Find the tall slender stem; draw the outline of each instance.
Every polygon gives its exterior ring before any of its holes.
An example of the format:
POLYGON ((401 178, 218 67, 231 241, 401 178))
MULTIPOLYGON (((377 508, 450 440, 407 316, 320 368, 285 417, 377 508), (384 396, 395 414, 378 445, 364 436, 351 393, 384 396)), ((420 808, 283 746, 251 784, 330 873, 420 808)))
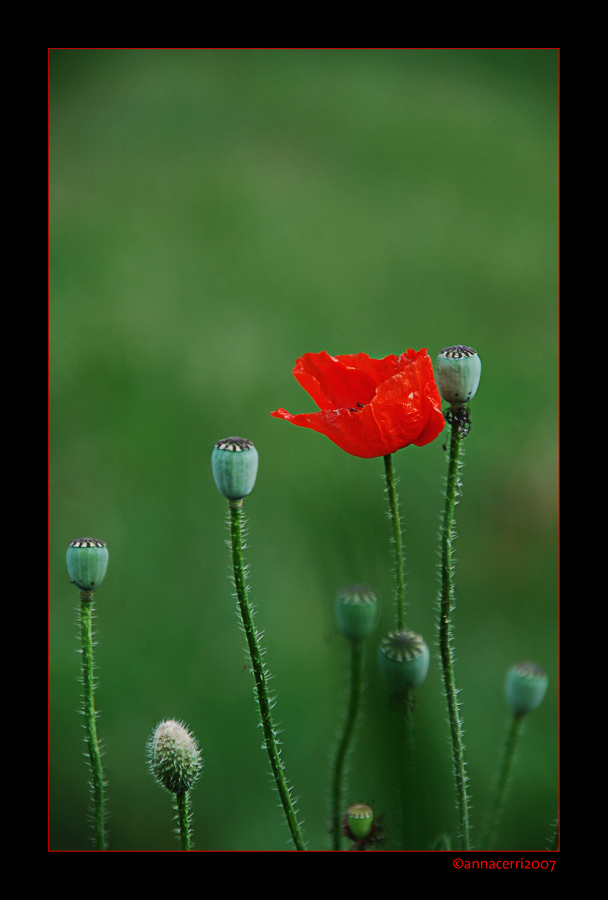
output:
POLYGON ((364 645, 362 641, 351 643, 350 693, 348 710, 341 739, 338 746, 334 767, 333 787, 332 791, 333 847, 334 851, 341 851, 342 827, 342 816, 345 804, 344 798, 345 792, 345 765, 356 727, 359 715, 362 691, 362 680, 364 645))
POLYGON ((97 736, 94 694, 93 659, 93 637, 92 612, 93 592, 80 591, 80 615, 81 631, 82 655, 83 711, 85 722, 86 741, 91 771, 91 783, 94 805, 93 815, 96 849, 102 852, 106 850, 104 795, 104 785, 101 758, 97 736))
POLYGON ((399 809, 401 828, 402 850, 413 849, 414 824, 418 810, 415 807, 417 792, 415 788, 414 763, 414 752, 412 711, 413 703, 409 691, 404 697, 396 711, 399 718, 399 760, 398 781, 400 802, 399 809))
POLYGON ((523 731, 524 716, 513 715, 502 751, 502 755, 496 780, 492 804, 483 836, 480 846, 480 850, 489 850, 504 807, 504 801, 516 753, 517 746, 523 731))
POLYGON ((447 703, 452 745, 453 762, 460 826, 460 850, 470 850, 469 802, 466 769, 464 755, 463 728, 461 719, 454 673, 454 655, 452 639, 453 622, 452 618, 455 607, 455 594, 453 560, 453 550, 455 510, 459 488, 459 480, 458 475, 462 457, 462 436, 459 432, 458 423, 454 422, 451 431, 449 463, 441 547, 441 582, 439 634, 444 686, 447 703))
POLYGON ((397 630, 403 630, 405 626, 405 591, 403 549, 399 507, 394 475, 392 453, 384 456, 385 471, 391 519, 393 524, 393 538, 395 557, 395 575, 397 582, 397 630))
POLYGON ((234 579, 240 613, 248 645, 255 681, 262 727, 264 732, 265 746, 270 760, 272 771, 295 847, 299 851, 305 850, 304 842, 297 819, 283 767, 272 717, 270 700, 266 682, 267 678, 258 636, 253 619, 253 613, 250 606, 244 572, 242 546, 242 499, 229 503, 231 534, 232 558, 234 579))

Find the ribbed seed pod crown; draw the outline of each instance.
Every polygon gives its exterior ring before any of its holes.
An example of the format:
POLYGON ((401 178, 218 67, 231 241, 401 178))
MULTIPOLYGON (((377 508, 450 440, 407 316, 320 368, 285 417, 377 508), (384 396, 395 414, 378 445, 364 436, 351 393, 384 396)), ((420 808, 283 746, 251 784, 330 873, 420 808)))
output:
POLYGON ((184 794, 193 787, 203 768, 202 755, 194 738, 182 723, 175 720, 165 720, 156 727, 148 745, 148 753, 150 768, 157 781, 173 794, 184 794))
POLYGON ((364 585, 349 585, 342 588, 338 593, 336 599, 336 617, 339 630, 349 641, 356 643, 364 640, 370 636, 376 628, 378 617, 378 604, 377 599, 371 589, 364 585))
POLYGON ((228 437, 217 442, 214 447, 211 458, 212 471, 215 483, 221 494, 230 501, 238 501, 249 495, 253 489, 256 479, 258 467, 258 453, 252 442, 244 438, 238 437, 228 437))
POLYGON ((389 692, 395 694, 405 694, 412 688, 416 688, 422 684, 428 672, 430 661, 430 655, 428 647, 422 637, 409 630, 402 630, 392 632, 385 636, 381 642, 378 652, 378 663, 380 671, 389 692))
POLYGON ((515 716, 519 717, 535 710, 542 703, 548 687, 548 677, 542 668, 535 663, 529 662, 522 662, 511 667, 507 674, 505 686, 505 696, 508 704, 515 716))
POLYGON ((90 538, 81 538, 73 541, 69 544, 66 554, 66 561, 70 582, 76 585, 82 591, 94 591, 102 582, 106 573, 108 562, 108 550, 106 544, 102 541, 90 538))
POLYGON ((441 395, 444 401, 456 407, 461 406, 469 402, 475 394, 479 386, 481 371, 481 361, 477 352, 473 348, 462 345, 456 345, 441 350, 436 363, 436 380, 441 395))
POLYGON ((373 809, 368 805, 361 803, 350 805, 346 811, 345 817, 347 826, 353 839, 357 840, 361 840, 367 837, 371 830, 374 819, 373 809))

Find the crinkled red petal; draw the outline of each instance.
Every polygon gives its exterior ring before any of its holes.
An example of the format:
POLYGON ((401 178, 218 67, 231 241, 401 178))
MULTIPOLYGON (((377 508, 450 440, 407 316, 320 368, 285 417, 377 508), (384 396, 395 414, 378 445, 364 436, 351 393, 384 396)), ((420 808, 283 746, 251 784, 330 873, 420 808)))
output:
POLYGON ((294 372, 296 378, 321 409, 316 413, 293 415, 281 408, 271 415, 323 434, 348 453, 365 458, 387 455, 413 443, 421 446, 434 440, 444 427, 440 396, 435 381, 431 361, 425 350, 410 350, 398 357, 389 356, 379 361, 362 354, 333 357, 326 353, 306 354, 297 361, 294 372))

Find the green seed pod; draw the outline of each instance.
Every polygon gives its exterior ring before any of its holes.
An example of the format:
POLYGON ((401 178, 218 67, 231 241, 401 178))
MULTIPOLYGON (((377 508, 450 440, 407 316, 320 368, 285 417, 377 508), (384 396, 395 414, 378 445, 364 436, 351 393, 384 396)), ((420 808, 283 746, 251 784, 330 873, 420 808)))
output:
POLYGON ((221 494, 230 501, 238 501, 249 495, 253 489, 256 479, 258 467, 258 453, 252 442, 246 439, 238 437, 231 437, 218 441, 214 447, 211 459, 213 477, 217 487, 221 494))
POLYGON ((548 686, 548 677, 542 668, 532 662, 522 662, 511 667, 507 675, 505 686, 505 696, 508 704, 516 717, 520 717, 535 710, 543 700, 548 686))
POLYGON ((82 591, 93 591, 102 583, 107 569, 108 559, 108 549, 104 542, 90 538, 80 538, 71 542, 66 552, 66 561, 70 582, 76 585, 82 591))
POLYGON ((150 769, 159 784, 174 794, 186 794, 193 786, 203 770, 203 758, 196 741, 183 724, 174 720, 165 720, 156 727, 148 744, 148 754, 150 769))
POLYGON ((357 643, 364 640, 372 634, 377 624, 378 616, 378 605, 376 597, 370 589, 363 585, 352 585, 342 588, 338 593, 336 599, 336 615, 338 627, 343 636, 353 643, 357 643))
POLYGON ((378 651, 378 663, 381 674, 390 693, 399 695, 408 693, 411 688, 415 688, 421 685, 425 679, 429 669, 430 657, 429 649, 422 637, 409 630, 391 632, 383 638, 378 651))
POLYGON ((475 394, 479 386, 481 371, 481 361, 477 352, 473 348, 457 345, 440 350, 436 366, 436 379, 439 390, 444 401, 456 408, 469 402, 475 394))
POLYGON ((372 808, 365 804, 359 803, 350 806, 346 811, 346 824, 350 832, 350 835, 353 839, 358 841, 368 837, 372 828, 374 818, 374 814, 372 808))

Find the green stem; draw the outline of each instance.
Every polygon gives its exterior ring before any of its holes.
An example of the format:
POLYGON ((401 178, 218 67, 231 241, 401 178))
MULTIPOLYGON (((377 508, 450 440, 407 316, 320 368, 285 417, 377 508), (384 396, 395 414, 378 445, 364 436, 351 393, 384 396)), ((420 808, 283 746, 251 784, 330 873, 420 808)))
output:
POLYGON ((404 570, 402 537, 401 526, 393 467, 392 454, 384 455, 385 470, 391 518, 393 525, 393 540, 395 552, 395 574, 397 582, 397 630, 403 630, 405 626, 405 593, 404 570))
POLYGON ((345 765, 356 727, 359 716, 362 692, 362 678, 364 651, 364 645, 362 641, 356 641, 351 643, 350 691, 349 705, 342 736, 338 746, 334 767, 332 798, 333 806, 332 816, 333 822, 333 851, 341 851, 342 837, 342 816, 345 806, 345 765))
POLYGON ((175 795, 181 847, 182 851, 190 851, 191 843, 189 804, 189 792, 183 792, 175 795))
POLYGON ((501 815, 503 810, 506 791, 509 782, 518 743, 523 732, 524 716, 513 716, 510 725, 503 748, 502 755, 495 786, 493 801, 480 848, 482 850, 489 850, 501 815))
POLYGON ((399 813, 401 820, 401 850, 407 850, 412 849, 412 827, 415 816, 413 804, 413 799, 416 795, 414 789, 414 750, 413 725, 411 718, 411 702, 408 694, 404 699, 398 711, 400 720, 399 725, 399 813))
POLYGON ((412 850, 415 836, 414 831, 414 825, 418 813, 417 802, 418 793, 416 786, 414 755, 413 724, 413 710, 414 702, 413 693, 409 692, 396 703, 395 712, 399 719, 398 729, 398 751, 399 755, 398 770, 399 810, 401 829, 402 850, 412 850))
POLYGON ((441 582, 439 636, 444 687, 447 703, 452 745, 454 771, 460 826, 460 850, 470 850, 469 821, 469 803, 464 755, 463 728, 461 720, 454 674, 454 656, 452 640, 452 618, 455 607, 455 594, 453 568, 453 550, 455 510, 459 487, 458 474, 461 463, 462 449, 462 437, 459 432, 458 424, 454 423, 451 430, 450 450, 445 509, 442 533, 441 560, 441 582))
POLYGON ((83 709, 85 724, 86 741, 91 771, 91 783, 94 805, 93 819, 94 825, 96 849, 104 852, 106 848, 103 772, 97 734, 94 695, 93 660, 93 637, 92 614, 93 591, 80 591, 80 611, 82 654, 83 709))
POLYGON ((264 732, 265 746, 269 756, 272 771, 295 847, 299 851, 303 851, 305 847, 284 772, 272 717, 270 700, 266 682, 266 673, 262 658, 259 639, 253 620, 253 613, 249 603, 248 594, 244 573, 242 546, 242 501, 234 501, 229 503, 230 511, 232 558, 234 579, 240 613, 246 637, 254 675, 262 727, 264 732))

